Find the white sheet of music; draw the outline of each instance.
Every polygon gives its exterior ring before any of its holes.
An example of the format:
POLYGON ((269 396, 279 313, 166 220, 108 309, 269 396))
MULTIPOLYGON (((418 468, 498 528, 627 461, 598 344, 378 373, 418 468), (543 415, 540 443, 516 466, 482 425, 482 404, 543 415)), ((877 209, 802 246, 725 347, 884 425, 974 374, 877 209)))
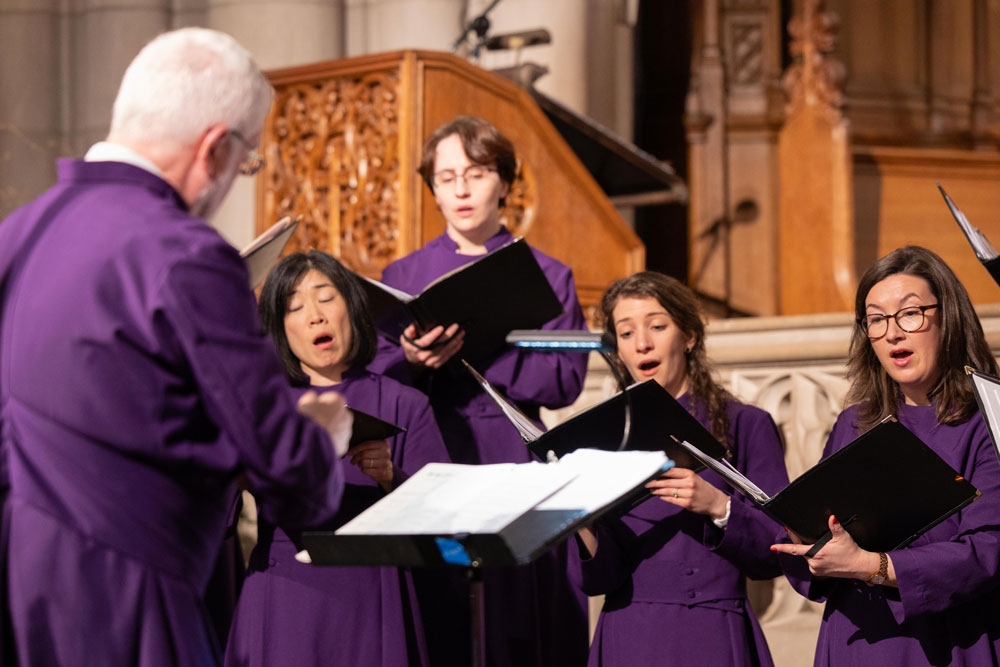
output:
POLYGON ((1000 443, 997 442, 1000 435, 1000 384, 977 373, 973 373, 972 377, 976 392, 980 399, 980 406, 997 450, 998 456, 1000 456, 1000 443))
POLYGON ((387 496, 339 529, 336 534, 430 534, 495 533, 567 484, 576 473, 568 468, 539 463, 476 465, 432 463, 427 465, 387 496))
POLYGON ((536 509, 544 510, 565 509, 583 509, 589 514, 612 503, 660 471, 668 467, 668 459, 663 451, 631 451, 611 452, 594 449, 579 449, 564 456, 554 465, 574 471, 574 479, 548 498, 539 503, 536 509))

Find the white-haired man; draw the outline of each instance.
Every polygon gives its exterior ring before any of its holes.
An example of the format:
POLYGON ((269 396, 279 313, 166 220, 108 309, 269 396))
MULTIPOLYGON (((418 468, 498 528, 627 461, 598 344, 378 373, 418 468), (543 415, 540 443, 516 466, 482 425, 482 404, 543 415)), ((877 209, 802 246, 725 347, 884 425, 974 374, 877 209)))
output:
POLYGON ((335 514, 344 483, 337 454, 346 449, 351 420, 340 398, 295 400, 271 345, 261 332, 245 268, 237 253, 207 223, 237 175, 260 168, 254 149, 274 93, 249 54, 228 35, 190 27, 158 36, 137 55, 122 79, 108 140, 94 145, 83 160, 60 160, 58 184, 0 224, 0 422, 8 485, 4 522, 13 644, 21 667, 64 665, 216 665, 221 654, 201 601, 240 477, 266 499, 271 521, 300 528, 320 524, 335 514))

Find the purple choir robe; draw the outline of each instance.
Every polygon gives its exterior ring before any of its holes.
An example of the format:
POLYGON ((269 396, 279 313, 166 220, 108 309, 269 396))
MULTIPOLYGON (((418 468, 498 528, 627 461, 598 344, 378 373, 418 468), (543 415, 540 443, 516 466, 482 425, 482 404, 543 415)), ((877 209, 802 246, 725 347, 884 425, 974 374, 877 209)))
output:
POLYGON ((0 317, 3 448, 9 474, 9 606, 21 667, 77 664, 149 666, 214 666, 222 660, 220 648, 202 598, 230 515, 238 476, 269 501, 270 519, 305 528, 333 518, 343 489, 343 472, 325 430, 296 412, 296 397, 260 325, 245 266, 236 251, 204 221, 191 215, 175 189, 158 177, 126 163, 60 160, 58 184, 0 224, 0 247, 33 226, 54 201, 52 222, 8 288, 0 317))
MULTIPOLYGON (((531 565, 519 568, 488 570, 483 577, 487 635, 485 642, 490 666, 583 665, 587 655, 587 602, 566 577, 567 553, 565 543, 531 565)), ((453 462, 474 464, 521 463, 534 459, 518 433, 489 397, 463 368, 453 361, 444 368, 413 379, 398 341, 381 340, 377 357, 369 368, 426 390, 453 462)), ((559 408, 572 404, 581 392, 586 371, 587 355, 548 353, 507 347, 489 359, 476 362, 477 370, 537 422, 540 407, 559 408)), ((463 579, 430 570, 418 574, 422 605, 430 605, 425 618, 432 663, 445 665, 466 664, 471 654, 469 647, 467 585, 463 579), (442 612, 441 596, 447 580, 453 582, 452 603, 442 612)), ((388 265, 381 276, 384 283, 410 293, 418 293, 437 277, 479 258, 458 253, 458 246, 446 233, 429 241, 425 247, 388 265)), ((546 329, 582 330, 587 328, 570 268, 535 249, 531 250, 564 308, 564 313, 542 326, 546 329)), ((514 240, 505 227, 485 243, 490 252, 514 240)))
MULTIPOLYGON (((919 666, 988 666, 1000 663, 1000 462, 981 413, 959 425, 941 425, 932 406, 898 405, 898 420, 983 493, 977 500, 917 538, 909 546, 889 552, 899 587, 873 586, 856 579, 812 579, 803 558, 782 555, 781 563, 794 587, 813 600, 826 602, 815 657, 816 666, 894 665, 919 666)), ((824 451, 824 458, 844 447, 859 435, 856 425, 858 406, 851 406, 838 417, 824 451)), ((905 460, 893 474, 905 474, 905 460)))
MULTIPOLYGON (((593 639, 589 662, 590 667, 615 667, 662 664, 690 665, 765 666, 773 665, 764 636, 746 597, 746 578, 765 579, 781 575, 777 557, 769 548, 780 527, 743 495, 734 492, 716 473, 705 469, 698 474, 731 496, 731 514, 726 530, 718 529, 707 516, 686 511, 655 497, 648 498, 619 518, 595 523, 599 546, 593 558, 580 545, 573 573, 584 593, 606 596, 593 639)), ((770 415, 755 407, 729 400, 727 407, 732 464, 767 492, 774 493, 788 484, 780 435, 770 415)), ((707 412, 700 403, 694 413, 708 428, 707 412)), ((685 394, 678 401, 691 411, 691 398, 685 394)))
MULTIPOLYGON (((401 568, 354 566, 339 567, 306 565, 295 560, 296 547, 285 531, 262 522, 238 605, 225 655, 225 664, 232 667, 301 667, 305 665, 349 665, 359 667, 388 667, 429 665, 411 574, 401 568)), ((360 371, 346 373, 341 383, 329 388, 344 395, 352 407, 403 427, 407 430, 389 439, 395 471, 393 486, 397 486, 429 462, 447 462, 447 452, 425 395, 390 378, 360 371)), ((346 487, 340 511, 330 529, 343 525, 384 495, 380 486, 355 465, 345 464, 346 487)))

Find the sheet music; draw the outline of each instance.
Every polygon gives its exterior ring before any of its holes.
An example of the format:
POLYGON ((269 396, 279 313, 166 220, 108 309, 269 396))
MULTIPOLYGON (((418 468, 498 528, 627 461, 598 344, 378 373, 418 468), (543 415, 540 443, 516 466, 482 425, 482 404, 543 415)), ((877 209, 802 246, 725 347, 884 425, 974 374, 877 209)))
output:
POLYGON ((964 214, 953 202, 939 182, 937 186, 954 218, 959 225, 979 260, 984 262, 994 259, 1000 255, 990 242, 979 230, 970 223, 964 214))
POLYGON ((467 465, 438 463, 428 464, 390 494, 338 530, 336 534, 431 534, 496 533, 567 484, 576 473, 569 468, 535 462, 522 464, 467 465))
POLYGON ((1000 456, 1000 444, 998 444, 998 436, 1000 436, 1000 384, 978 373, 972 373, 974 388, 980 399, 980 405, 999 456, 1000 456))
POLYGON ((717 460, 704 454, 701 450, 687 442, 671 436, 678 443, 696 457, 720 475, 731 485, 761 505, 765 504, 770 500, 769 496, 748 478, 735 468, 725 459, 717 460))
POLYGON ((494 401, 519 433, 525 443, 529 443, 538 439, 544 433, 527 416, 501 394, 470 364, 462 358, 462 363, 474 378, 494 401))
POLYGON ((583 448, 565 455, 554 465, 574 471, 573 479, 553 495, 539 504, 537 510, 584 509, 589 514, 612 503, 659 472, 665 471, 673 465, 662 451, 626 451, 614 452, 583 448))

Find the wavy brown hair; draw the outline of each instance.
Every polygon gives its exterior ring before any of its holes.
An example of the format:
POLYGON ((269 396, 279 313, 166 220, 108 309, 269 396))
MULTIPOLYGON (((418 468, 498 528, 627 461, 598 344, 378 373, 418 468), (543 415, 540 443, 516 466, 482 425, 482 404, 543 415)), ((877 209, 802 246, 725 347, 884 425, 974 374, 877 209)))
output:
POLYGON ((653 298, 665 309, 676 326, 686 335, 694 339, 692 350, 686 356, 686 373, 693 405, 701 404, 707 410, 713 435, 728 448, 729 422, 725 402, 733 397, 714 378, 713 369, 707 358, 705 347, 705 327, 699 302, 693 292, 679 281, 669 276, 654 271, 643 271, 615 282, 605 292, 600 303, 600 312, 605 338, 614 344, 615 352, 610 356, 623 377, 632 377, 617 352, 617 339, 613 316, 614 309, 620 300, 626 298, 653 298))
POLYGON ((872 288, 883 280, 897 274, 911 275, 926 280, 938 305, 936 313, 941 331, 938 359, 940 377, 928 396, 934 408, 938 421, 944 424, 957 424, 968 420, 978 409, 973 390, 964 370, 965 366, 970 366, 980 371, 997 375, 997 364, 987 342, 980 322, 966 290, 949 266, 934 252, 918 246, 904 246, 884 256, 865 272, 859 283, 855 300, 855 315, 858 325, 854 330, 849 350, 848 374, 851 384, 847 397, 848 404, 860 403, 857 428, 865 431, 887 415, 895 415, 902 396, 898 386, 879 361, 872 344, 859 324, 866 314, 866 300, 872 288))

